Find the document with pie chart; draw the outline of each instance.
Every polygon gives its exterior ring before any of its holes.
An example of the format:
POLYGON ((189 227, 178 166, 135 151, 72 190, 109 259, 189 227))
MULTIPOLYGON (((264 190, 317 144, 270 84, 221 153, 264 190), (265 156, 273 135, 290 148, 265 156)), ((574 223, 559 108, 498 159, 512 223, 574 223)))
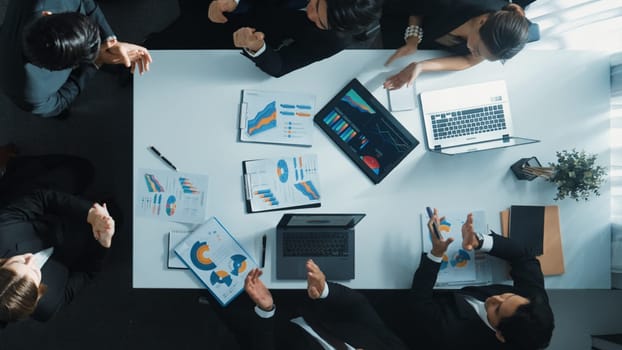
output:
MULTIPOLYGON (((469 251, 462 248, 462 236, 461 229, 466 219, 469 212, 465 211, 460 211, 446 212, 440 211, 439 215, 444 217, 439 226, 439 230, 444 240, 451 238, 454 240, 449 246, 442 258, 441 264, 437 279, 437 285, 450 284, 458 284, 477 280, 477 271, 475 255, 473 250, 469 251)), ((427 214, 421 213, 423 252, 429 252, 432 247, 432 242, 427 225, 428 219, 427 214)), ((473 211, 473 222, 475 231, 484 234, 487 232, 487 225, 484 211, 473 211)))
POLYGON ((174 248, 174 252, 210 292, 221 305, 225 306, 235 299, 244 289, 244 280, 249 271, 258 266, 256 262, 216 217, 211 217, 206 222, 191 233, 174 248))
POLYGON ((198 224, 203 222, 206 215, 208 180, 208 175, 186 173, 169 170, 145 169, 140 169, 135 173, 134 188, 134 211, 137 216, 184 223, 198 224))
POLYGON ((290 208, 316 207, 321 205, 321 196, 319 178, 318 158, 314 153, 305 155, 291 155, 274 158, 243 161, 243 169, 247 209, 248 213, 283 209, 290 208))
POLYGON ((308 146, 312 146, 313 117, 315 113, 315 96, 301 93, 248 90, 243 90, 240 108, 240 140, 246 142, 256 142, 308 146))

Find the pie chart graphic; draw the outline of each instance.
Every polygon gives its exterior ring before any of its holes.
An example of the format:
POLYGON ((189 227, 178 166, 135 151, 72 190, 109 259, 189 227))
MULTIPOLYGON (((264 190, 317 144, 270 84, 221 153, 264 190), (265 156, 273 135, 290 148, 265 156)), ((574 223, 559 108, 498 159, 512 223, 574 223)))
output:
POLYGON ((237 276, 242 273, 247 269, 247 265, 246 256, 238 254, 231 256, 231 268, 232 266, 231 273, 232 275, 237 276))
POLYGON ((231 277, 228 272, 227 272, 223 270, 219 270, 217 271, 213 271, 210 276, 210 282, 212 285, 219 284, 225 284, 226 286, 230 286, 233 282, 231 277))
POLYGON ((216 264, 208 257, 208 253, 210 249, 206 242, 197 241, 193 245, 190 251, 190 257, 192 262, 198 269, 207 271, 216 268, 216 264))
POLYGON ((288 169, 287 162, 282 159, 277 162, 277 170, 276 168, 278 179, 279 177, 280 182, 285 183, 287 182, 288 178, 288 169))
POLYGON ((361 156, 361 158, 366 165, 377 175, 380 173, 380 165, 377 159, 374 157, 367 155, 363 156, 361 156))
POLYGON ((172 195, 171 195, 167 198, 165 210, 167 215, 169 216, 173 216, 175 214, 176 208, 176 197, 172 195))
POLYGON ((448 265, 448 259, 447 255, 444 254, 442 257, 441 265, 440 266, 440 270, 444 270, 448 265))
POLYGON ((452 257, 451 264, 454 267, 458 268, 462 268, 468 265, 469 260, 471 260, 470 256, 469 255, 465 250, 461 249, 452 257))

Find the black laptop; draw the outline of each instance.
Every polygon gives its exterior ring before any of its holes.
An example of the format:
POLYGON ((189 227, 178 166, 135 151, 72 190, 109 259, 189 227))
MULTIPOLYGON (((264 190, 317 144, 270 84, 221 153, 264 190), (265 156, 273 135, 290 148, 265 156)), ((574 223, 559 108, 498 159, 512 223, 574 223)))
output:
POLYGON ((306 260, 311 259, 322 269, 328 280, 349 280, 354 279, 354 267, 355 263, 354 250, 354 227, 366 214, 284 214, 277 226, 276 237, 277 246, 276 255, 276 279, 306 279, 306 260))

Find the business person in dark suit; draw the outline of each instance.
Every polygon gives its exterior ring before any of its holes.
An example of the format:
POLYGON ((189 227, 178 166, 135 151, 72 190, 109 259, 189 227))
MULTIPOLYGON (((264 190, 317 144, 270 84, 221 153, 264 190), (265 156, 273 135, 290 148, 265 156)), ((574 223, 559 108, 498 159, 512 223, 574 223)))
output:
POLYGON ((467 69, 484 61, 504 61, 510 59, 523 49, 530 37, 530 23, 525 16, 523 7, 535 0, 531 0, 510 2, 506 0, 424 0, 420 1, 388 0, 385 5, 385 12, 380 24, 384 34, 384 45, 388 48, 399 47, 387 61, 386 66, 398 58, 413 54, 419 49, 436 49, 451 51, 452 56, 437 58, 411 63, 397 74, 387 79, 384 85, 389 89, 397 89, 405 85, 410 85, 422 72, 441 71, 451 71, 467 69), (387 37, 388 34, 403 30, 403 35, 387 37), (394 26, 403 26, 401 30, 395 30, 394 26))
POLYGON ((65 193, 47 190, 38 190, 20 197, 0 209, 0 326, 29 317, 41 321, 47 321, 64 305, 72 301, 76 294, 94 278, 101 268, 114 234, 114 221, 108 212, 106 205, 100 205, 65 193), (43 252, 32 255, 52 246, 53 251, 41 268, 43 252))
POLYGON ((487 235, 480 235, 473 230, 473 216, 469 214, 462 228, 463 241, 462 248, 469 250, 480 250, 509 262, 511 269, 510 274, 513 280, 513 285, 493 285, 481 287, 467 287, 447 293, 434 293, 433 289, 440 267, 442 257, 452 240, 438 239, 433 232, 433 225, 440 222, 435 208, 433 218, 428 223, 433 246, 430 252, 422 255, 419 267, 414 275, 409 303, 405 310, 419 326, 415 328, 415 338, 407 341, 412 346, 417 345, 422 348, 453 349, 539 349, 548 346, 554 326, 554 318, 544 286, 544 279, 538 260, 534 257, 527 254, 524 248, 515 242, 495 234, 487 235))
POLYGON ((65 112, 78 95, 83 91, 87 83, 103 64, 122 64, 134 71, 136 66, 141 73, 148 70, 151 57, 145 48, 135 45, 118 41, 97 4, 92 0, 11 0, 8 5, 4 22, 0 30, 0 84, 4 93, 21 109, 42 117, 53 117, 65 112))
POLYGON ((18 197, 38 189, 50 189, 76 195, 82 194, 92 182, 94 175, 93 165, 87 159, 71 155, 36 155, 26 156, 18 155, 17 145, 12 144, 0 146, 0 207, 18 197))
MULTIPOLYGON (((251 316, 247 323, 247 334, 243 335, 241 347, 245 349, 260 349, 264 350, 283 349, 361 349, 407 349, 403 342, 387 327, 367 300, 363 295, 340 284, 327 282, 324 274, 313 261, 309 260, 306 265, 308 276, 307 298, 297 303, 300 307, 294 310, 285 310, 276 306, 271 293, 259 278, 262 272, 256 268, 247 275, 245 282, 245 291, 255 305, 255 314, 251 316)), ((246 322, 238 319, 237 322, 246 322)))
POLYGON ((351 0, 265 1, 253 6, 249 0, 213 0, 209 8, 209 18, 211 22, 231 25, 233 35, 233 46, 243 49, 243 54, 250 59, 262 70, 268 74, 277 77, 331 56, 346 48, 356 35, 364 31, 379 18, 381 10, 381 2, 377 0, 351 0))

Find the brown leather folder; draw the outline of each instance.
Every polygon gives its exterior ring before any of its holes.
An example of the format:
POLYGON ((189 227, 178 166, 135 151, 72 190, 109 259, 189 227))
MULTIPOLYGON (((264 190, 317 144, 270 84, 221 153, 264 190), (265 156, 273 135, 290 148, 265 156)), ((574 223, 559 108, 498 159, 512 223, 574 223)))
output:
MULTIPOLYGON (((549 206, 545 206, 544 222, 543 249, 543 254, 537 257, 541 265, 542 271, 545 276, 550 275, 558 275, 564 273, 564 262, 562 246, 559 213, 559 207, 554 205, 549 206)), ((508 208, 500 213, 502 234, 504 237, 508 237, 509 227, 509 216, 510 212, 508 208)))

